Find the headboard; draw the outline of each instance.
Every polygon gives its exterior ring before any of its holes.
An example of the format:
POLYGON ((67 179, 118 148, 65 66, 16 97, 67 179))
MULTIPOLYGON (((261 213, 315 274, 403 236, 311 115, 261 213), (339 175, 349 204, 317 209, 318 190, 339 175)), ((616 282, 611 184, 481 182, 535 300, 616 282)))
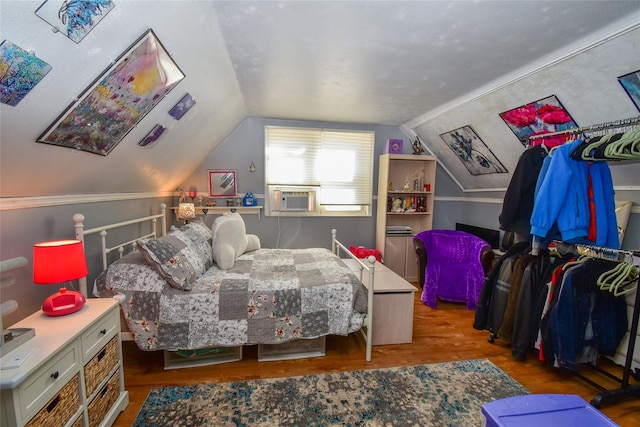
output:
MULTIPOLYGON (((117 223, 110 224, 88 229, 84 229, 84 215, 78 213, 73 215, 73 219, 76 239, 81 240, 85 245, 85 237, 89 235, 99 233, 101 242, 102 270, 106 269, 108 265, 108 255, 114 251, 118 251, 120 257, 124 255, 125 247, 130 246, 135 249, 135 245, 138 240, 145 238, 158 237, 157 220, 161 219, 160 236, 164 236, 167 230, 166 213, 166 204, 162 203, 160 206, 160 213, 117 223), (145 222, 150 224, 150 232, 145 234, 135 236, 126 241, 108 246, 107 241, 108 231, 115 229, 145 222)), ((87 281, 86 277, 79 280, 80 292, 88 299, 87 281)))

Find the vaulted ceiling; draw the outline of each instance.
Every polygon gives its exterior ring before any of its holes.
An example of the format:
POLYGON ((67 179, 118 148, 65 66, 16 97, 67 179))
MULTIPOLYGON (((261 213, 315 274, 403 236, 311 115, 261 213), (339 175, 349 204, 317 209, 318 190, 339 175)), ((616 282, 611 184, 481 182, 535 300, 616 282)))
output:
MULTIPOLYGON (((616 29, 640 23, 640 1, 156 1, 114 0, 115 8, 79 43, 74 43, 34 13, 43 2, 0 0, 0 40, 8 40, 51 64, 53 69, 17 106, 0 105, 0 188, 2 197, 34 195, 172 191, 199 166, 194 160, 205 158, 245 117, 257 117, 402 126, 419 122, 437 112, 468 100, 473 94, 500 86, 504 82, 605 37, 616 29), (116 57, 150 27, 187 77, 105 157, 33 142, 116 57), (165 114, 186 92, 194 96, 198 106, 178 122, 165 114), (170 129, 158 146, 144 151, 137 144, 158 123, 170 129)), ((507 156, 512 163, 521 148, 514 144, 514 154, 507 156)))

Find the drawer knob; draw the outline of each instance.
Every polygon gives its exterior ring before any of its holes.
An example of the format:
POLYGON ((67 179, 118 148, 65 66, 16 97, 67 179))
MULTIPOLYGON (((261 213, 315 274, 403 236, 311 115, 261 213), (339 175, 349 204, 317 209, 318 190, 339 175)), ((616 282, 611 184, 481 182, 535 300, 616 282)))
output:
POLYGON ((57 371, 55 371, 55 372, 51 374, 51 378, 55 380, 57 380, 59 376, 59 372, 57 371))
POLYGON ((100 329, 100 334, 102 335, 106 335, 107 331, 106 329, 102 329, 101 331, 100 329))

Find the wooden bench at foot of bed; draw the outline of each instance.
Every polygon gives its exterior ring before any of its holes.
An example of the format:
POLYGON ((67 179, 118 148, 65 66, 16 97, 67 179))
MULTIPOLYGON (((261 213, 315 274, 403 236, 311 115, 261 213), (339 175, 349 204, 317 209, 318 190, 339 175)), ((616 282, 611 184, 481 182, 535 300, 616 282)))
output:
MULTIPOLYGON (((414 293, 419 289, 376 260, 375 270, 373 330, 372 345, 399 344, 412 343, 414 302, 414 293)), ((355 272, 359 271, 358 263, 350 258, 342 260, 355 272)), ((364 274, 363 281, 364 285, 368 287, 368 276, 364 274)))

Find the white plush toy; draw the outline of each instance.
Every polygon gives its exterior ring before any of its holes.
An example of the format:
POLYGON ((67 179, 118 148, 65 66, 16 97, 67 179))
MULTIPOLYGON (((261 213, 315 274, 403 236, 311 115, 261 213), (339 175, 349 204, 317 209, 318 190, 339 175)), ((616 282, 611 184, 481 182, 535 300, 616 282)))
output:
POLYGON ((216 219, 212 225, 212 243, 213 259, 220 269, 226 270, 232 268, 237 257, 248 251, 260 249, 260 241, 257 235, 250 234, 246 234, 245 224, 240 214, 236 213, 226 213, 216 219))

